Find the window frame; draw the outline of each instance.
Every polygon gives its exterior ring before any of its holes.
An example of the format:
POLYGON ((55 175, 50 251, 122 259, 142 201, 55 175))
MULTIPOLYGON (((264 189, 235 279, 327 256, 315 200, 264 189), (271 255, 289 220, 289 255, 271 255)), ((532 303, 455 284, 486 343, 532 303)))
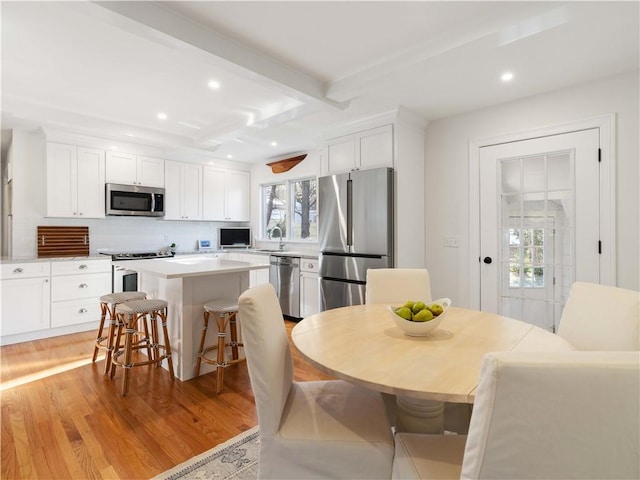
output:
POLYGON ((265 207, 266 207, 265 201, 266 189, 274 185, 284 185, 285 189, 284 197, 285 199, 285 235, 282 237, 283 241, 305 243, 318 243, 317 227, 315 235, 308 238, 292 237, 291 232, 294 232, 295 226, 295 214, 294 210, 295 204, 295 197, 294 183, 303 182, 309 180, 316 182, 316 223, 317 225, 318 181, 318 176, 304 176, 302 177, 292 178, 280 181, 272 181, 259 184, 260 192, 260 223, 259 228, 261 241, 280 241, 280 238, 271 238, 268 234, 267 228, 265 207))

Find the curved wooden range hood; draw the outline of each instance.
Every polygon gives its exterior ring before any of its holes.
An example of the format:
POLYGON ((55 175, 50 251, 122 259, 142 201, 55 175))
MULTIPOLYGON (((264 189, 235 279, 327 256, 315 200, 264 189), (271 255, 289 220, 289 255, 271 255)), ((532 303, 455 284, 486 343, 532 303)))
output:
POLYGON ((271 168, 273 174, 283 173, 288 171, 294 167, 306 158, 307 154, 301 155, 272 162, 265 164, 271 168))

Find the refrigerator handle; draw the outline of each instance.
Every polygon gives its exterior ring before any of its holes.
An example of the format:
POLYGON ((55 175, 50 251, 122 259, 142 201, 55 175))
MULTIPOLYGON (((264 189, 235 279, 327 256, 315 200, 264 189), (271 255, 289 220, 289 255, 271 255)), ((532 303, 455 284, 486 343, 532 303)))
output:
POLYGON ((350 178, 347 182, 347 223, 346 227, 347 231, 347 238, 346 240, 347 246, 351 246, 353 243, 353 237, 352 239, 353 234, 352 203, 352 194, 353 182, 350 178))

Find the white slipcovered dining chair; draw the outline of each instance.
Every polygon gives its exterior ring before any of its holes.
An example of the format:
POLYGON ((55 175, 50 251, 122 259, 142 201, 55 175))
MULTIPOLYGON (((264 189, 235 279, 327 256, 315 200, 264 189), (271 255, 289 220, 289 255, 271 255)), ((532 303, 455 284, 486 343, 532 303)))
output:
POLYGON ((387 304, 398 303, 403 303, 409 300, 429 302, 432 299, 431 294, 431 286, 429 274, 426 269, 414 268, 383 268, 381 269, 367 269, 365 300, 365 304, 383 303, 387 304))
POLYGON ((449 436, 396 433, 396 450, 392 479, 490 478, 495 479, 636 479, 640 477, 640 355, 636 352, 548 352, 541 356, 539 352, 504 352, 487 354, 483 361, 473 414, 468 435, 449 436))
POLYGON ((557 333, 579 350, 640 351, 640 292, 604 285, 582 282, 575 282, 571 287, 568 298, 561 316, 559 327, 557 333))
POLYGON ((304 382, 294 382, 292 358, 281 309, 272 284, 263 284, 245 291, 239 298, 239 322, 241 326, 250 380, 256 403, 260 431, 259 478, 285 479, 330 478, 390 478, 394 450, 393 437, 380 393, 339 380, 304 382))

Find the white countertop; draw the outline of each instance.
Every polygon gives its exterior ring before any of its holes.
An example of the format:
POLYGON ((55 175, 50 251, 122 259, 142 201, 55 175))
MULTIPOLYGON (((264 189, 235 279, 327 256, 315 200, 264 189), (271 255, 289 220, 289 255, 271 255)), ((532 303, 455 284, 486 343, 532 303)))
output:
POLYGON ((169 279, 203 276, 240 272, 269 268, 269 264, 260 262, 246 262, 207 257, 200 255, 195 255, 191 256, 179 256, 167 259, 156 259, 134 260, 126 262, 126 267, 142 273, 146 273, 169 279))

